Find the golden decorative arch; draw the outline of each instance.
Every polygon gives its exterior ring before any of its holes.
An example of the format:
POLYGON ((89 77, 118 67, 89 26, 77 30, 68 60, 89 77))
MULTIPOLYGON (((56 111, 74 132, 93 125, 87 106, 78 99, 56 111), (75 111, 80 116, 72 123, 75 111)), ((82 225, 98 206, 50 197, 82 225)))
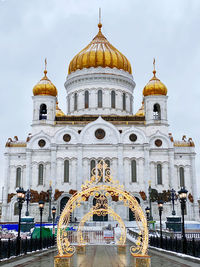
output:
MULTIPOLYGON (((107 164, 103 160, 102 159, 92 171, 92 175, 90 181, 88 179, 82 186, 80 191, 75 193, 69 200, 66 205, 61 215, 58 223, 57 234, 57 245, 59 256, 72 256, 75 252, 75 247, 71 245, 67 237, 67 229, 69 222, 70 218, 70 214, 77 208, 81 206, 90 196, 92 196, 98 199, 99 198, 115 197, 126 207, 130 208, 134 212, 136 221, 139 231, 139 236, 135 245, 131 247, 130 251, 134 254, 146 255, 148 246, 148 232, 146 216, 145 216, 141 207, 138 203, 134 196, 133 196, 128 192, 124 190, 124 186, 119 184, 119 182, 114 180, 113 179, 111 171, 107 164)), ((100 204, 96 212, 101 212, 100 204)), ((108 208, 107 211, 104 207, 104 212, 108 212, 108 208)))
POLYGON ((77 237, 78 245, 81 246, 85 245, 86 243, 86 242, 83 238, 82 233, 82 229, 84 226, 85 222, 89 220, 94 214, 97 214, 99 216, 104 216, 108 214, 112 216, 114 220, 118 221, 121 231, 121 235, 118 241, 117 240, 117 245, 123 246, 125 244, 126 240, 126 228, 124 223, 120 216, 116 213, 115 214, 114 210, 109 207, 105 208, 93 208, 86 214, 84 216, 79 224, 78 230, 77 233, 77 237))

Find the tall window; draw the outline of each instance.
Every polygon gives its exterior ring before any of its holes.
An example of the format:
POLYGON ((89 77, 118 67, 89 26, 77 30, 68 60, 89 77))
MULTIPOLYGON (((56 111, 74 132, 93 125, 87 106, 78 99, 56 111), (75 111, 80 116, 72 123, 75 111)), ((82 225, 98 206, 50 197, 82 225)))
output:
POLYGON ((112 91, 111 94, 111 108, 115 108, 115 95, 116 97, 115 91, 112 91))
POLYGON ((44 168, 43 164, 39 164, 38 173, 38 185, 43 185, 44 170, 44 168))
POLYGON ((41 103, 40 108, 39 120, 47 119, 47 108, 46 104, 42 104, 41 103))
POLYGON ((89 108, 89 92, 87 91, 85 91, 85 108, 89 108))
POLYGON ((98 108, 102 108, 102 90, 98 90, 98 108))
POLYGON ((130 111, 132 114, 132 96, 130 96, 130 111))
POLYGON ((68 113, 70 113, 70 96, 68 96, 68 113))
POLYGON ((122 101, 123 99, 123 110, 126 110, 126 94, 124 92, 122 97, 123 97, 122 101))
POLYGON ((162 166, 163 165, 159 164, 157 166, 157 184, 162 184, 162 166))
POLYGON ((16 170, 16 188, 21 186, 21 168, 18 167, 16 170))
POLYGON ((131 179, 132 183, 135 182, 137 182, 137 173, 136 166, 136 162, 137 161, 133 160, 131 162, 131 179))
POLYGON ((74 96, 74 110, 77 110, 77 93, 75 93, 74 96))
POLYGON ((161 120, 161 114, 160 105, 158 104, 154 104, 153 111, 153 119, 156 120, 161 120))
POLYGON ((17 201, 14 205, 14 215, 19 215, 19 203, 17 201))
POLYGON ((181 166, 179 170, 180 178, 180 186, 183 187, 185 186, 185 182, 184 173, 184 168, 182 167, 181 166))
POLYGON ((90 165, 90 170, 91 178, 93 175, 92 170, 94 169, 96 165, 95 160, 91 160, 90 165))
POLYGON ((64 163, 64 181, 65 183, 69 183, 69 160, 65 160, 64 163))

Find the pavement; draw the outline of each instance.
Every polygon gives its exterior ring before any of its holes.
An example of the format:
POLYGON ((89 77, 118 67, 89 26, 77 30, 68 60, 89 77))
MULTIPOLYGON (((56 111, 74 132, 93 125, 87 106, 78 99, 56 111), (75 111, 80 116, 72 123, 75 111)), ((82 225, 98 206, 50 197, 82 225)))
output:
MULTIPOLYGON (((132 257, 129 250, 131 244, 129 241, 127 244, 126 253, 122 253, 118 254, 116 246, 107 245, 90 245, 86 247, 86 254, 77 254, 76 252, 72 258, 72 267, 132 267, 133 265, 132 257)), ((56 249, 51 250, 48 251, 39 252, 35 254, 31 254, 25 257, 18 258, 12 259, 8 262, 1 262, 0 266, 5 267, 54 267, 54 257, 57 253, 56 249)), ((161 251, 153 250, 149 249, 149 254, 151 257, 151 267, 196 267, 200 265, 182 257, 178 257, 173 255, 166 254, 161 251)))

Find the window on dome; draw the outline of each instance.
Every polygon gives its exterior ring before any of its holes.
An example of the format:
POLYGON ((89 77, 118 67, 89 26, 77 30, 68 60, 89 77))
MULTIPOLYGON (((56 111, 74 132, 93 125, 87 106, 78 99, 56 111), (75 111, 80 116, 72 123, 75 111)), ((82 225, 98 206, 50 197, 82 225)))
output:
POLYGON ((102 108, 102 90, 98 90, 98 108, 102 108))
POLYGON ((38 185, 43 185, 43 180, 44 172, 44 168, 43 164, 39 164, 38 173, 38 185))
POLYGON ((85 108, 89 108, 89 92, 87 91, 85 91, 85 108))
POLYGON ((21 168, 18 167, 16 170, 16 188, 21 186, 21 168))
POLYGON ((155 105, 154 103, 153 112, 153 119, 156 120, 161 120, 161 113, 160 106, 157 102, 155 105))
POLYGON ((184 168, 182 167, 181 166, 179 170, 180 180, 180 187, 184 187, 185 185, 184 171, 184 168))
POLYGON ((64 163, 64 183, 69 183, 69 160, 65 160, 64 163))
POLYGON ((68 95, 68 113, 70 113, 70 97, 68 95))
POLYGON ((126 110, 126 93, 123 93, 123 110, 126 110))
POLYGON ((157 166, 157 184, 162 184, 162 166, 163 165, 159 164, 157 166))
POLYGON ((137 175, 136 164, 136 160, 132 160, 131 163, 131 181, 132 183, 137 182, 137 175))
POLYGON ((132 96, 130 96, 130 111, 132 114, 132 96))
POLYGON ((75 93, 74 96, 74 110, 77 110, 77 93, 75 93))
POLYGON ((115 97, 116 99, 115 95, 116 97, 115 91, 112 91, 111 94, 111 108, 115 108, 115 97))
POLYGON ((47 119, 47 108, 46 104, 42 104, 41 103, 40 108, 39 120, 42 120, 47 119))

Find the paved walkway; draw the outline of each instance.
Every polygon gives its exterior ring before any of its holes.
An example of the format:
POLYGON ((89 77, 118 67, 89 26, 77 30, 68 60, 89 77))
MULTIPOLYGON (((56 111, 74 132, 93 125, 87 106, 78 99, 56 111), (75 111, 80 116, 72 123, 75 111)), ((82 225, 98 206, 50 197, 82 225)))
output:
MULTIPOLYGON (((75 267, 133 267, 132 261, 132 257, 129 252, 130 242, 127 246, 127 254, 117 254, 117 248, 112 246, 87 246, 86 250, 86 254, 75 254, 72 259, 73 263, 72 266, 75 267)), ((39 254, 31 255, 25 258, 23 258, 4 264, 1 263, 0 266, 5 267, 28 267, 26 266, 35 267, 54 267, 54 256, 57 254, 55 250, 51 252, 44 252, 39 254)), ((163 255, 161 252, 153 251, 151 250, 149 254, 152 256, 151 261, 151 267, 194 267, 200 266, 199 265, 180 258, 167 255, 163 255)))

